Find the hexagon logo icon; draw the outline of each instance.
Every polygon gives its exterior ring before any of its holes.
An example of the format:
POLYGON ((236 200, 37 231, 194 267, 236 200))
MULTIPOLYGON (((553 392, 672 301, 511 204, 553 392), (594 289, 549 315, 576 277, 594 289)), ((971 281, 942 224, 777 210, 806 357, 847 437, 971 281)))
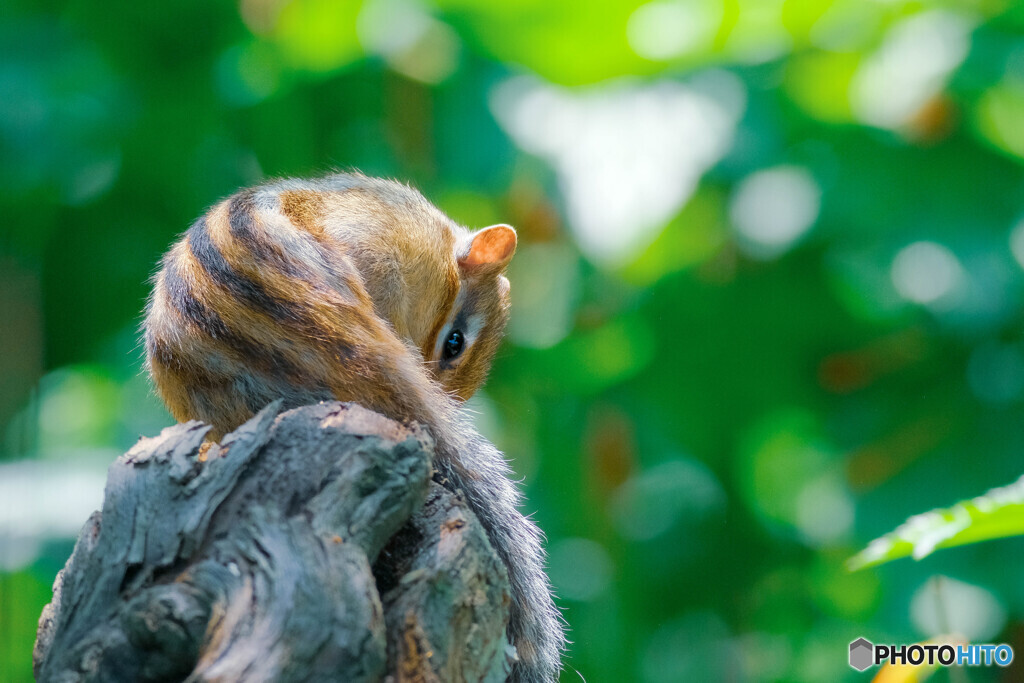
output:
POLYGON ((861 672, 873 665, 873 644, 862 637, 850 643, 849 648, 849 663, 851 667, 861 672))

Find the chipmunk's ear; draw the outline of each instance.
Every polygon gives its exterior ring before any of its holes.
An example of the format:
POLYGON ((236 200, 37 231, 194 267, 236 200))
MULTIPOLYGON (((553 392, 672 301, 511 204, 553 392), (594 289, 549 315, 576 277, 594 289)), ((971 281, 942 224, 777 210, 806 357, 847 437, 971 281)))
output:
POLYGON ((499 272, 505 268, 515 252, 517 241, 516 231, 508 225, 500 224, 484 228, 472 235, 470 243, 464 248, 463 253, 458 259, 459 266, 463 270, 471 273, 486 272, 499 272))

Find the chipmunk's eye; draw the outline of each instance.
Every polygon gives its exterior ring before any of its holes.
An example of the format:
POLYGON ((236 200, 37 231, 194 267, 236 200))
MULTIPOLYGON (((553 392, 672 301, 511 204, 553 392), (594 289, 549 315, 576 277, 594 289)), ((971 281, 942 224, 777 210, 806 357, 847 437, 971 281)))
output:
POLYGON ((449 334, 442 347, 442 356, 444 360, 449 360, 458 356, 463 350, 465 343, 465 339, 463 333, 457 329, 453 329, 449 334))

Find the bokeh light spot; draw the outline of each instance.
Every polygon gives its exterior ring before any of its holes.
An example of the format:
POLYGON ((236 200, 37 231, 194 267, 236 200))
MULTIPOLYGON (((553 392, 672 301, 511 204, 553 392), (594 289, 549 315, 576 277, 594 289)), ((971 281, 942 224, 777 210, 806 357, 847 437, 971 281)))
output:
POLYGON ((838 52, 845 52, 858 49, 870 42, 876 34, 882 17, 880 9, 875 3, 867 3, 860 0, 839 0, 832 3, 812 28, 809 37, 813 44, 826 50, 838 52))
POLYGON ((723 9, 721 2, 693 0, 655 0, 637 8, 629 18, 626 29, 630 46, 639 56, 654 60, 666 60, 708 47, 722 21, 723 9))
MULTIPOLYGON (((797 408, 788 408, 770 414, 749 429, 741 445, 745 458, 743 469, 744 493, 751 507, 768 518, 799 529, 801 516, 798 505, 802 492, 811 484, 830 471, 830 459, 820 434, 820 427, 813 413, 797 408)), ((813 488, 812 492, 807 500, 814 500, 813 488)))
POLYGON ((782 254, 811 228, 819 214, 821 191, 809 172, 799 167, 782 166, 754 173, 739 184, 732 199, 729 214, 737 234, 737 244, 750 258, 769 259, 782 254))
POLYGON ((936 575, 929 579, 915 591, 910 604, 910 616, 915 626, 929 637, 952 633, 960 634, 970 642, 991 642, 1002 630, 1007 618, 1005 609, 999 600, 989 591, 981 587, 944 576, 936 575))
POLYGON ((891 277, 893 285, 899 294, 906 299, 921 304, 931 304, 939 302, 954 293, 957 288, 963 284, 964 270, 956 256, 950 249, 938 243, 927 241, 919 241, 906 246, 897 253, 891 267, 891 277))
POLYGON ((279 87, 281 75, 281 66, 272 49, 267 45, 258 41, 242 45, 236 45, 229 48, 222 54, 215 67, 215 78, 220 96, 230 104, 242 106, 254 104, 275 93, 279 87))
POLYGON ((740 660, 738 651, 730 637, 728 626, 718 614, 711 612, 694 612, 661 626, 649 640, 642 662, 642 680, 646 683, 676 683, 680 681, 730 681, 739 679, 740 660))
POLYGON ((1011 402, 1021 397, 1024 392, 1024 358, 1017 346, 995 343, 979 345, 972 353, 968 361, 967 374, 968 383, 973 393, 979 398, 989 403, 1000 404, 1011 402))
POLYGON ((551 244, 528 244, 519 248, 509 267, 509 278, 514 283, 512 293, 515 301, 508 330, 510 338, 518 344, 534 348, 548 348, 560 342, 571 331, 579 285, 579 267, 577 253, 567 245, 551 244))
POLYGON ((583 253, 600 263, 619 266, 630 262, 659 235, 667 220, 674 216, 691 196, 704 172, 721 158, 730 145, 738 118, 745 105, 745 90, 735 76, 723 70, 703 73, 686 84, 668 80, 642 85, 628 80, 582 90, 559 88, 525 76, 504 82, 493 91, 490 106, 499 123, 524 150, 542 157, 554 166, 565 198, 571 228, 583 253))
POLYGON ((435 18, 419 3, 414 0, 371 0, 363 5, 356 24, 359 41, 369 52, 381 55, 393 69, 413 79, 428 83, 439 83, 452 74, 457 67, 459 54, 459 41, 454 31, 448 26, 435 18))
POLYGON ((591 601, 601 596, 608 588, 611 582, 614 567, 607 550, 597 542, 583 538, 567 538, 559 541, 550 548, 549 557, 549 575, 557 595, 566 599, 580 601, 591 601))
POLYGON ((118 385, 104 374, 85 368, 66 368, 52 372, 42 379, 39 414, 39 441, 41 451, 101 445, 107 443, 114 430, 116 418, 121 408, 118 393, 118 385))
POLYGON ((852 528, 855 510, 852 497, 840 477, 834 471, 808 482, 799 493, 796 503, 796 523, 805 540, 814 545, 827 545, 845 536, 852 528))
POLYGON ((88 469, 68 463, 24 460, 0 465, 0 533, 0 570, 13 571, 31 564, 37 557, 45 541, 55 538, 75 538, 91 513, 100 508, 103 498, 105 472, 103 468, 88 469))
POLYGON ((783 55, 792 47, 792 39, 783 22, 784 0, 741 0, 728 3, 727 7, 729 14, 726 23, 731 19, 735 22, 731 27, 728 37, 727 47, 730 54, 741 61, 753 64, 764 63, 783 55))
POLYGON ((1020 219, 1012 229, 1009 236, 1009 244, 1012 255, 1020 267, 1024 270, 1024 219, 1020 219))
POLYGON ((722 509, 726 501, 724 490, 711 472, 698 461, 677 459, 656 466, 628 480, 615 491, 611 503, 611 513, 617 527, 624 537, 634 540, 650 540, 666 532, 684 516, 691 521, 699 521, 722 509))
POLYGON ((876 126, 895 129, 904 125, 933 97, 943 89, 950 73, 965 59, 970 47, 970 33, 974 25, 964 17, 944 10, 935 10, 918 14, 904 20, 891 29, 881 47, 865 61, 852 83, 851 99, 855 111, 863 121, 876 126))

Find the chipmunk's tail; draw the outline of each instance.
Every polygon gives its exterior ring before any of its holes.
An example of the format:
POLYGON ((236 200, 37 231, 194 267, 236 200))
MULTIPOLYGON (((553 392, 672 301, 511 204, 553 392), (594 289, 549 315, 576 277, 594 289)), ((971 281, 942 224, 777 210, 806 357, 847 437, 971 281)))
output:
POLYGON ((510 478, 511 471, 502 453, 474 429, 468 418, 452 404, 452 411, 434 432, 437 445, 436 469, 450 482, 450 488, 462 492, 484 527, 492 544, 507 567, 512 591, 511 619, 508 628, 509 639, 517 650, 518 658, 508 680, 524 683, 545 683, 557 680, 561 656, 566 644, 563 619, 554 604, 544 566, 543 534, 537 526, 518 510, 523 496, 510 478))

